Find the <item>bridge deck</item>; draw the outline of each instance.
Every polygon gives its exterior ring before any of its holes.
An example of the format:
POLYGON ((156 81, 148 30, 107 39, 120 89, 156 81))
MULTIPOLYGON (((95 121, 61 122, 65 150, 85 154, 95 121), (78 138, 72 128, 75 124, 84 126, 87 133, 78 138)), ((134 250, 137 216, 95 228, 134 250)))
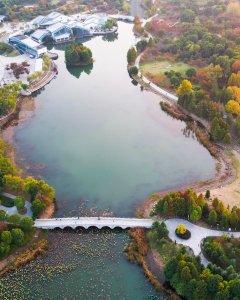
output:
POLYGON ((111 229, 118 227, 122 228, 122 229, 139 227, 150 228, 152 227, 153 220, 149 219, 126 218, 122 218, 96 217, 82 217, 76 218, 63 218, 43 219, 39 219, 35 220, 34 227, 38 228, 47 229, 62 228, 70 227, 74 229, 78 227, 82 227, 86 229, 90 227, 96 227, 100 229, 104 227, 107 227, 111 229))

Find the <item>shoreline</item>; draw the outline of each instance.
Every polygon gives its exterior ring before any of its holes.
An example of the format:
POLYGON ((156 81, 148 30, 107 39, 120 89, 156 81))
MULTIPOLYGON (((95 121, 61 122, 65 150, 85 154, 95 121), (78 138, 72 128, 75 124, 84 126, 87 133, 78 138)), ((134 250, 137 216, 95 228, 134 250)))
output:
MULTIPOLYGON (((230 187, 235 184, 237 184, 240 176, 238 167, 234 161, 238 159, 239 154, 237 149, 226 147, 226 149, 215 143, 210 141, 205 142, 202 138, 195 133, 199 141, 215 159, 216 163, 216 171, 214 177, 206 181, 194 182, 192 184, 184 185, 170 189, 159 191, 150 196, 137 208, 136 213, 137 216, 143 218, 149 218, 152 207, 158 200, 159 197, 163 197, 170 192, 184 191, 189 188, 193 189, 198 193, 204 192, 207 190, 214 190, 214 196, 222 197, 222 189, 230 187), (216 148, 216 152, 212 149, 211 145, 216 148)), ((160 93, 149 84, 147 84, 138 76, 132 76, 132 78, 138 82, 146 90, 160 96, 160 106, 163 111, 173 118, 183 121, 187 124, 188 121, 196 124, 196 128, 199 129, 203 128, 209 134, 207 121, 201 122, 202 120, 178 106, 176 102, 160 93), (167 109, 163 108, 167 107, 167 109)), ((158 289, 160 284, 164 292, 168 294, 170 292, 174 299, 179 299, 178 295, 171 289, 165 288, 161 276, 159 279, 159 271, 162 275, 164 265, 160 254, 153 249, 148 248, 148 251, 143 258, 151 275, 155 277, 158 282, 158 285, 152 284, 158 289)), ((137 242, 133 235, 131 235, 133 241, 137 242)), ((144 270, 143 265, 142 267, 145 275, 148 277, 144 270)), ((143 236, 147 238, 146 231, 143 236)), ((147 245, 149 248, 149 242, 147 241, 147 245)), ((148 278, 151 283, 153 282, 148 278)), ((224 202, 224 199, 220 199, 224 202)))
MULTIPOLYGON (((227 154, 224 150, 217 146, 219 159, 220 160, 216 160, 216 172, 214 178, 210 179, 206 181, 193 183, 189 185, 182 186, 174 189, 177 191, 191 187, 200 192, 206 189, 211 189, 212 187, 216 187, 216 185, 227 185, 235 180, 237 175, 227 154)), ((154 251, 150 251, 144 259, 143 267, 145 276, 150 277, 152 273, 157 279, 160 276, 155 276, 156 272, 162 264, 160 264, 159 257, 154 251)), ((149 215, 150 210, 155 201, 151 196, 145 200, 143 204, 138 208, 138 213, 143 217, 149 215)), ((0 128, 3 129, 3 127, 8 128, 15 125, 10 122, 16 122, 21 111, 22 104, 20 102, 19 104, 18 110, 16 110, 9 120, 2 127, 0 124, 0 128)), ((49 207, 48 205, 49 210, 41 216, 46 218, 51 216, 56 210, 55 203, 49 207)), ((172 189, 158 192, 156 195, 163 195, 171 191, 175 191, 172 189)), ((161 94, 161 100, 169 103, 173 104, 173 102, 167 99, 161 94)), ((157 91, 150 87, 147 88, 156 94, 158 94, 157 91)), ((13 156, 16 163, 16 153, 13 153, 13 156)))
MULTIPOLYGON (((25 245, 18 248, 12 253, 4 259, 0 261, 0 279, 6 272, 13 271, 17 268, 29 262, 39 255, 43 255, 47 250, 47 246, 48 242, 47 238, 42 238, 43 234, 42 230, 37 229, 32 239, 25 245)), ((0 123, 1 136, 2 140, 6 143, 7 147, 7 151, 6 155, 12 162, 14 166, 18 169, 20 176, 27 175, 28 171, 22 167, 18 162, 16 156, 16 150, 13 144, 13 132, 15 124, 19 122, 25 121, 29 116, 19 117, 21 111, 24 104, 33 99, 33 96, 25 96, 27 97, 20 96, 21 100, 17 102, 16 109, 12 112, 3 120, 5 122, 0 123)), ((54 202, 49 204, 43 212, 41 213, 40 218, 45 218, 47 219, 52 217, 57 209, 56 201, 54 198, 54 202)))

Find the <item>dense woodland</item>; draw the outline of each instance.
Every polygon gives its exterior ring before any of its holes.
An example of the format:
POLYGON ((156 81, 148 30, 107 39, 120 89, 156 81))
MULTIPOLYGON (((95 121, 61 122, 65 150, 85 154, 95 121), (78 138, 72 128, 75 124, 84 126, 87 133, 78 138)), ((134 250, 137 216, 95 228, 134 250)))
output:
POLYGON ((211 238, 208 238, 205 243, 206 248, 209 248, 209 243, 211 246, 214 254, 220 253, 220 256, 217 262, 221 261, 220 257, 225 260, 224 254, 228 256, 225 262, 221 262, 223 268, 218 264, 210 263, 207 268, 203 267, 201 264, 200 257, 192 255, 184 246, 173 243, 168 237, 168 230, 164 222, 155 221, 148 235, 151 247, 160 253, 165 266, 164 267, 165 280, 169 282, 172 287, 176 290, 177 294, 184 297, 184 299, 195 300, 228 300, 239 299, 240 291, 240 279, 235 267, 238 266, 238 261, 231 258, 240 256, 235 246, 239 245, 239 240, 229 238, 225 237, 217 238, 217 242, 221 239, 221 244, 231 252, 229 253, 219 252, 219 246, 210 243, 211 238))
POLYGON ((178 0, 159 0, 155 2, 155 7, 160 9, 160 15, 149 22, 143 27, 137 18, 135 22, 135 31, 145 35, 148 31, 157 41, 154 45, 148 46, 142 59, 142 63, 149 61, 161 61, 165 60, 170 61, 173 65, 177 62, 183 62, 190 66, 188 72, 178 72, 170 69, 163 74, 154 75, 150 77, 154 82, 167 88, 175 89, 179 96, 179 104, 185 108, 200 117, 206 119, 210 122, 212 137, 215 141, 226 143, 240 139, 240 17, 240 5, 239 1, 231 0, 210 0, 206 1, 178 0))
POLYGON ((25 203, 25 199, 28 199, 32 204, 31 208, 33 213, 33 218, 27 217, 21 217, 17 214, 8 215, 4 210, 0 210, 0 258, 4 258, 18 247, 27 243, 32 237, 34 233, 33 220, 39 216, 49 204, 54 201, 55 193, 54 189, 47 184, 42 180, 37 180, 32 177, 22 178, 19 174, 19 172, 6 155, 9 147, 0 139, 0 191, 7 191, 15 195, 19 195, 14 199, 8 198, 1 196, 0 199, 0 204, 6 207, 16 206, 20 215, 22 210, 24 210, 25 203))
POLYGON ((41 14, 45 15, 53 11, 57 11, 67 15, 81 12, 89 10, 96 10, 104 12, 115 13, 118 11, 121 11, 125 13, 129 13, 129 5, 127 1, 123 0, 105 0, 107 1, 95 0, 92 1, 84 0, 24 0, 0 0, 0 14, 6 15, 10 20, 28 20, 32 18, 41 14))
MULTIPOLYGON (((157 250, 161 255, 165 255, 165 262, 164 273, 166 279, 179 295, 191 300, 218 299, 239 299, 240 291, 240 278, 239 274, 240 262, 240 251, 239 253, 240 240, 225 236, 219 237, 209 237, 205 239, 202 247, 204 253, 211 263, 205 268, 201 265, 200 258, 189 254, 184 247, 180 247, 169 240, 168 235, 168 231, 164 223, 155 222, 148 236, 151 246, 157 250)), ((230 209, 223 204, 223 202, 216 198, 212 199, 209 191, 206 192, 205 196, 196 194, 193 190, 189 189, 184 192, 173 192, 168 194, 157 201, 152 211, 152 215, 158 215, 166 217, 177 217, 186 218, 193 222, 202 221, 213 227, 227 230, 230 226, 233 229, 240 229, 240 208, 234 207, 230 209)))
POLYGON ((186 218, 193 222, 201 220, 214 227, 218 227, 224 229, 228 229, 229 227, 240 230, 240 208, 236 207, 235 206, 231 209, 225 206, 224 203, 217 198, 211 199, 209 190, 206 193, 206 195, 201 194, 197 196, 197 193, 191 189, 189 189, 184 192, 172 192, 161 198, 156 202, 152 211, 152 215, 158 215, 168 217, 177 217, 186 218))
POLYGON ((204 240, 204 244, 203 247, 204 253, 209 260, 214 264, 215 264, 225 270, 230 266, 233 268, 236 273, 240 273, 240 239, 237 239, 226 236, 221 236, 223 237, 209 237, 204 240))

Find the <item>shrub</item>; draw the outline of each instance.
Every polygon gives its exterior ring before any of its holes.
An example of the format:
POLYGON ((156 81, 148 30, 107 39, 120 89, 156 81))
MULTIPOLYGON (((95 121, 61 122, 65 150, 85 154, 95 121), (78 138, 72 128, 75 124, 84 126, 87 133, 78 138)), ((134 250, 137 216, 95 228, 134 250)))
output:
POLYGON ((179 224, 176 229, 176 231, 177 233, 182 235, 186 233, 187 229, 185 225, 183 224, 179 224))
POLYGON ((14 205, 14 200, 13 199, 2 196, 1 199, 1 204, 6 207, 13 207, 14 205))
POLYGON ((191 233, 190 232, 186 227, 184 224, 179 224, 176 229, 175 232, 177 236, 181 238, 186 240, 190 238, 191 237, 191 233))
POLYGON ((138 73, 138 68, 135 66, 133 66, 129 68, 129 74, 132 75, 137 75, 138 73))

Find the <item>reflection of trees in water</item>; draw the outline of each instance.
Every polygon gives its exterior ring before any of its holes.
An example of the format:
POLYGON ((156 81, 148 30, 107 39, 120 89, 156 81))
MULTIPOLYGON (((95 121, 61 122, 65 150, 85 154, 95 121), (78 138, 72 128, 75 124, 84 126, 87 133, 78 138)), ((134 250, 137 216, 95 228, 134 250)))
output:
POLYGON ((195 128, 196 124, 195 126, 194 122, 187 122, 186 125, 186 127, 182 129, 182 132, 185 137, 189 138, 196 139, 195 128))
POLYGON ((104 41, 113 42, 118 39, 118 33, 114 32, 115 33, 111 33, 104 35, 103 34, 102 40, 104 41))
POLYGON ((87 75, 91 75, 90 74, 93 68, 93 64, 90 65, 77 67, 67 67, 68 72, 72 75, 77 78, 79 78, 83 72, 87 74, 87 75))

